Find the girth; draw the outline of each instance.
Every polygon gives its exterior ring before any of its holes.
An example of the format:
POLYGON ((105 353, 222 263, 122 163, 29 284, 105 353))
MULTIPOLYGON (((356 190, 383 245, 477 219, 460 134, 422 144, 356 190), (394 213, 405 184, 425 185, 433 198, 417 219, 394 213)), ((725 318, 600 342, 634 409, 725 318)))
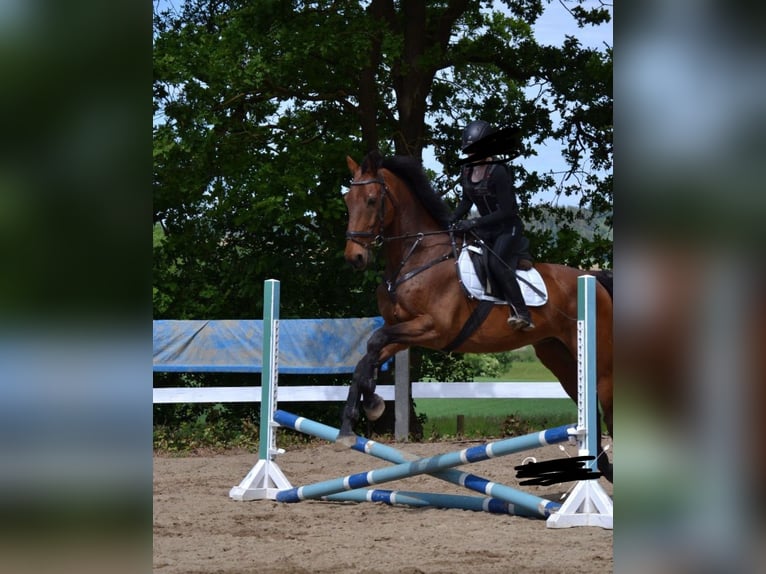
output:
POLYGON ((494 302, 487 300, 482 300, 473 311, 455 339, 443 348, 443 352, 450 352, 462 345, 479 327, 486 319, 494 306, 494 302))

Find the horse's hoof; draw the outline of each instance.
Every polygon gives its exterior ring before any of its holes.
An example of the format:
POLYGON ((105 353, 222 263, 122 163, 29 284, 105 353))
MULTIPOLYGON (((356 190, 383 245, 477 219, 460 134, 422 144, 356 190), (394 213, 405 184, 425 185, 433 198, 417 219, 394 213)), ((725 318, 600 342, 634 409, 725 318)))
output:
POLYGON ((601 471, 603 475, 607 480, 609 482, 613 484, 613 463, 609 463, 604 465, 600 464, 598 466, 599 470, 601 471))
POLYGON ((375 421, 381 417, 385 410, 385 402, 379 395, 373 394, 369 399, 365 401, 363 407, 368 420, 375 421))
POLYGON ((356 442, 356 435, 352 434, 344 435, 339 435, 335 442, 336 450, 345 450, 354 446, 356 442))

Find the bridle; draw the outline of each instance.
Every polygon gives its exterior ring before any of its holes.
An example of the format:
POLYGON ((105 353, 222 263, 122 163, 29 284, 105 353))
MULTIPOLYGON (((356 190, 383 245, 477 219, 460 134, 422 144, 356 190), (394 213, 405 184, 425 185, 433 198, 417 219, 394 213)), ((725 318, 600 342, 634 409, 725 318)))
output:
POLYGON ((383 231, 383 227, 385 219, 385 213, 386 197, 391 202, 393 207, 396 208, 396 204, 392 196, 384 179, 379 177, 356 181, 352 181, 348 186, 359 186, 371 184, 378 184, 382 186, 382 191, 380 195, 380 205, 378 214, 373 228, 377 226, 377 231, 364 232, 354 231, 346 231, 346 239, 361 246, 367 250, 371 250, 373 246, 379 246, 384 242, 383 231), (359 239, 370 239, 370 241, 364 242, 359 239))
POLYGON ((346 231, 346 240, 357 244, 369 251, 374 247, 378 247, 389 241, 398 240, 415 239, 400 262, 397 268, 385 282, 387 292, 392 298, 397 287, 415 276, 439 263, 455 257, 454 248, 448 252, 403 274, 404 268, 427 235, 451 233, 447 230, 440 231, 422 232, 391 237, 383 237, 383 227, 385 220, 385 207, 387 198, 391 203, 394 210, 398 207, 395 199, 383 178, 379 177, 357 181, 353 181, 348 185, 357 186, 371 184, 378 184, 382 186, 382 191, 380 197, 380 205, 376 221, 372 228, 377 227, 377 231, 363 232, 346 231), (365 243, 359 239, 371 239, 365 243))

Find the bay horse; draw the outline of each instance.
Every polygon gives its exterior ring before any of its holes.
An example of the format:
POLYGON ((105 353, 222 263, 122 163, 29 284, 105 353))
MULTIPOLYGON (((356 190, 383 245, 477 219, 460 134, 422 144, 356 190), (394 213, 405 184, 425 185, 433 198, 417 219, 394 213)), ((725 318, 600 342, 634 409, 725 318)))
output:
MULTIPOLYGON (((418 159, 404 156, 383 157, 379 152, 370 152, 360 165, 347 156, 347 164, 352 176, 349 190, 344 197, 349 216, 344 257, 357 271, 367 268, 379 246, 385 258, 384 282, 377 287, 377 303, 385 324, 373 333, 367 344, 367 352, 355 369, 344 409, 338 442, 350 446, 354 439, 353 426, 358 421, 360 404, 371 421, 380 418, 385 408, 383 399, 374 393, 378 367, 401 350, 413 346, 467 353, 495 353, 532 345, 538 358, 559 380, 568 395, 577 403, 577 277, 588 272, 558 264, 534 263, 546 285, 549 299, 543 306, 529 308, 535 328, 526 332, 514 330, 507 324, 508 305, 493 305, 483 322, 468 335, 463 329, 479 302, 468 297, 460 283, 456 263, 456 233, 448 230, 451 209, 432 188, 418 159)), ((613 387, 612 350, 612 286, 610 273, 598 272, 596 285, 597 333, 597 392, 600 411, 609 433, 613 437, 612 416, 613 387)), ((605 453, 599 448, 598 468, 611 482, 612 467, 605 453)))

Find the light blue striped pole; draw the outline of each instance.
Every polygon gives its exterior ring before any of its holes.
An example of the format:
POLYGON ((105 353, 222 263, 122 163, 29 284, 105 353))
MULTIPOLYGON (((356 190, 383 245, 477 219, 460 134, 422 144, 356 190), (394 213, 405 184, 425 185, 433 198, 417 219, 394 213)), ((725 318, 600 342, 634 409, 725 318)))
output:
MULTIPOLYGON (((472 510, 484 510, 483 506, 491 506, 499 509, 505 505, 505 513, 528 516, 546 517, 560 508, 561 504, 486 479, 473 474, 450 468, 430 473, 435 477, 494 498, 474 497, 480 504, 475 501, 469 504, 464 500, 456 499, 441 507, 454 507, 472 510)), ((332 442, 336 440, 339 430, 335 428, 278 409, 274 414, 274 421, 285 427, 332 442)), ((355 443, 351 448, 361 453, 368 454, 389 462, 398 463, 412 462, 403 452, 372 440, 357 436, 355 443)), ((345 500, 365 501, 361 494, 353 494, 345 500)), ((344 495, 338 495, 334 500, 342 500, 344 495)), ((388 491, 380 491, 384 497, 388 491)), ((441 502, 449 502, 445 499, 441 502)))
MULTIPOLYGON (((597 456, 598 452, 600 431, 598 418, 596 392, 596 376, 597 372, 596 357, 596 327, 595 323, 596 311, 596 278, 591 275, 578 276, 578 321, 577 325, 578 347, 578 430, 581 434, 578 440, 578 455, 583 456, 597 456)), ((596 459, 586 462, 587 467, 594 471, 598 468, 596 459)))
POLYGON ((445 494, 378 489, 359 489, 326 496, 323 500, 335 501, 368 502, 379 502, 391 505, 404 505, 418 507, 446 508, 488 512, 498 514, 506 514, 529 517, 540 517, 539 513, 495 498, 476 496, 445 494))
MULTIPOLYGON (((432 473, 464 464, 472 463, 565 441, 569 438, 571 425, 567 425, 544 431, 507 439, 431 457, 424 458, 366 472, 281 491, 277 495, 277 502, 297 502, 301 500, 320 498, 329 495, 422 474, 432 473)), ((529 505, 529 498, 519 505, 545 516, 545 512, 537 506, 538 497, 510 489, 514 500, 505 500, 515 504, 519 498, 532 497, 536 503, 529 505)), ((277 417, 278 413, 288 414, 278 410, 275 414, 275 421, 284 424, 284 418, 281 414, 277 417)), ((504 501, 502 493, 493 491, 492 495, 504 501)), ((305 428, 313 427, 314 422, 304 419, 309 424, 301 424, 305 428)))

